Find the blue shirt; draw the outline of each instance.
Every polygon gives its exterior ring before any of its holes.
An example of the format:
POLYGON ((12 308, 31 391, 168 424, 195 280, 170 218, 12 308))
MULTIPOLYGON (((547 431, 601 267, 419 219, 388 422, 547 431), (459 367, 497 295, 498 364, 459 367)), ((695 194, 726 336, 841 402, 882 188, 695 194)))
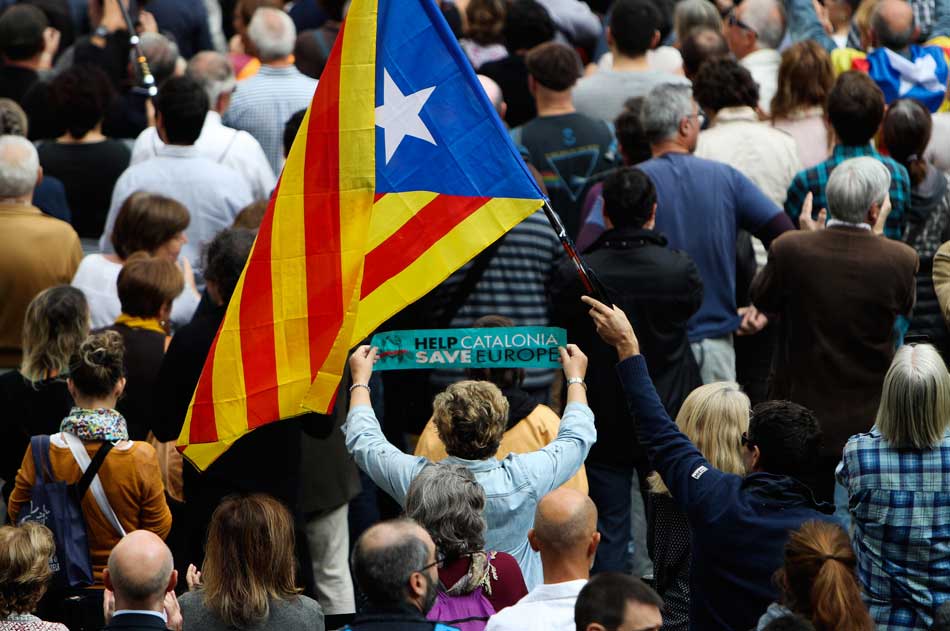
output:
POLYGON ((844 449, 842 462, 837 473, 838 482, 847 489, 853 526, 852 542, 858 561, 857 571, 870 612, 878 628, 927 630, 932 626, 934 610, 950 598, 950 431, 946 432, 940 443, 933 449, 897 448, 887 442, 877 428, 873 427, 870 432, 851 436, 844 449))
MULTIPOLYGON (((509 454, 503 461, 492 458, 478 461, 466 460, 451 456, 441 462, 448 464, 460 464, 470 469, 485 491, 487 498, 484 514, 488 526, 485 541, 486 550, 507 552, 517 560, 529 590, 543 582, 543 574, 539 555, 528 544, 527 533, 532 528, 536 506, 542 497, 563 484, 576 474, 596 439, 593 413, 585 404, 571 403, 566 407, 556 439, 541 450, 526 454, 509 454)), ((432 463, 425 458, 405 454, 388 442, 371 407, 359 406, 350 409, 344 427, 346 446, 361 469, 382 489, 403 506, 410 483, 421 470, 432 463)))
POLYGON ((638 165, 652 180, 657 190, 656 230, 668 238, 670 248, 686 252, 698 267, 704 287, 702 308, 688 321, 688 334, 691 342, 728 335, 738 329, 740 322, 735 298, 737 229, 742 228, 754 234, 782 211, 751 180, 729 165, 681 153, 669 153, 638 165))

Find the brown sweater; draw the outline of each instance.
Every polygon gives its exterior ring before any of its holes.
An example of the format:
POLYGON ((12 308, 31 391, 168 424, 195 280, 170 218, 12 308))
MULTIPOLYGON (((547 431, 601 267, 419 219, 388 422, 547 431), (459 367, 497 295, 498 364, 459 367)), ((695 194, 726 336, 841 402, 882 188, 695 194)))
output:
MULTIPOLYGON (((126 532, 140 529, 152 531, 164 540, 171 528, 172 518, 167 504, 155 450, 147 442, 121 442, 106 457, 99 471, 99 476, 110 505, 126 532)), ((107 566, 109 554, 120 538, 98 507, 92 492, 88 491, 82 499, 82 508, 86 523, 90 555, 96 584, 101 586, 103 569, 107 566)), ((22 507, 28 503, 35 478, 35 470, 32 449, 28 447, 16 478, 15 487, 10 497, 8 511, 11 521, 15 522, 22 507)), ((50 461, 55 479, 76 483, 81 476, 80 469, 68 447, 58 446, 55 434, 50 444, 50 461)), ((91 458, 97 452, 100 443, 87 443, 86 448, 91 458)))
POLYGON ((0 305, 0 368, 15 368, 20 364, 23 320, 28 304, 42 290, 60 284, 69 284, 82 258, 81 242, 70 224, 44 214, 33 206, 0 203, 0 305))

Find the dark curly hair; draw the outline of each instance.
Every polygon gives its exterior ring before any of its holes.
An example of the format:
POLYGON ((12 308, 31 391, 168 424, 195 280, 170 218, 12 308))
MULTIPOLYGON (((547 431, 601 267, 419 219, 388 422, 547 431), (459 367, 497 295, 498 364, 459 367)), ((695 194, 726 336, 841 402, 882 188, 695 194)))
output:
POLYGON ((759 98, 758 86, 748 70, 733 59, 715 58, 707 61, 701 65, 693 83, 694 96, 698 104, 710 114, 728 107, 747 106, 756 108, 759 98))
POLYGON ((806 480, 816 468, 823 435, 817 418, 812 411, 798 404, 787 401, 768 401, 755 406, 749 425, 748 440, 752 446, 758 446, 760 450, 760 468, 767 473, 792 477, 806 480))
POLYGON ((59 122, 74 139, 81 139, 102 121, 114 97, 114 92, 109 78, 99 67, 87 64, 80 64, 68 68, 54 77, 49 86, 49 96, 52 109, 59 122))

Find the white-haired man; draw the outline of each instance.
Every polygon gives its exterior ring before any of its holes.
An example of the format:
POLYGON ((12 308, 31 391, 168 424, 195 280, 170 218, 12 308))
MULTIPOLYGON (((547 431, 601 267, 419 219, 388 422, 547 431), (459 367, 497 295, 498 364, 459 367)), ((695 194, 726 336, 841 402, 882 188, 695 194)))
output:
MULTIPOLYGON (((815 490, 820 499, 831 500, 835 469, 846 441, 853 434, 867 431, 874 421, 885 375, 895 352, 894 324, 897 316, 909 314, 914 304, 918 256, 908 245, 880 236, 891 204, 888 193, 891 177, 887 167, 873 157, 860 157, 841 162, 830 175, 826 189, 830 219, 825 230, 789 232, 773 242, 766 267, 755 280, 749 293, 758 310, 779 316, 783 324, 770 378, 769 398, 794 401, 813 410, 820 420, 825 437, 815 490)), ((805 220, 806 225, 821 226, 805 220)))
POLYGON ((49 287, 70 282, 82 258, 82 252, 78 235, 69 224, 44 214, 31 203, 34 189, 43 178, 36 149, 25 137, 0 135, 0 368, 14 368, 20 365, 23 321, 28 304, 40 292, 49 287))
POLYGON ((784 6, 779 0, 744 0, 730 11, 724 33, 733 53, 742 65, 749 70, 759 87, 759 107, 764 113, 769 113, 771 101, 777 90, 778 71, 781 59, 778 49, 784 37, 786 26, 786 20, 784 6))
MULTIPOLYGON (((236 83, 233 67, 226 56, 218 52, 206 51, 197 54, 188 62, 186 74, 202 86, 208 96, 210 108, 195 146, 200 154, 218 163, 232 168, 243 176, 250 188, 255 199, 265 199, 269 197, 276 183, 275 174, 259 142, 248 132, 227 127, 222 122, 222 116, 229 108, 236 83)), ((158 155, 165 145, 160 138, 156 127, 149 127, 139 135, 133 147, 131 164, 135 164, 158 155)))
POLYGON ((302 74, 294 65, 291 58, 296 39, 296 30, 290 17, 283 11, 273 8, 263 7, 256 10, 248 27, 248 37, 254 52, 262 63, 261 69, 255 76, 240 83, 224 116, 224 123, 231 127, 247 131, 260 143, 275 174, 280 174, 283 164, 283 132, 286 121, 296 112, 309 106, 317 86, 317 81, 302 74))

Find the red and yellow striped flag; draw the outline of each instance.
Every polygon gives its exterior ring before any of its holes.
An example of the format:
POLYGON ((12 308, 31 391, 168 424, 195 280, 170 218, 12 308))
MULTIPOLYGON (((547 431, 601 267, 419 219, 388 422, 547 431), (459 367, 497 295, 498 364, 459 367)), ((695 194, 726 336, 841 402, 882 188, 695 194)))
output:
POLYGON ((202 471, 242 436, 259 426, 310 411, 326 412, 332 406, 349 350, 388 318, 420 297, 543 204, 543 196, 520 158, 433 0, 354 0, 291 151, 247 265, 236 288, 194 394, 178 443, 184 455, 202 471))

